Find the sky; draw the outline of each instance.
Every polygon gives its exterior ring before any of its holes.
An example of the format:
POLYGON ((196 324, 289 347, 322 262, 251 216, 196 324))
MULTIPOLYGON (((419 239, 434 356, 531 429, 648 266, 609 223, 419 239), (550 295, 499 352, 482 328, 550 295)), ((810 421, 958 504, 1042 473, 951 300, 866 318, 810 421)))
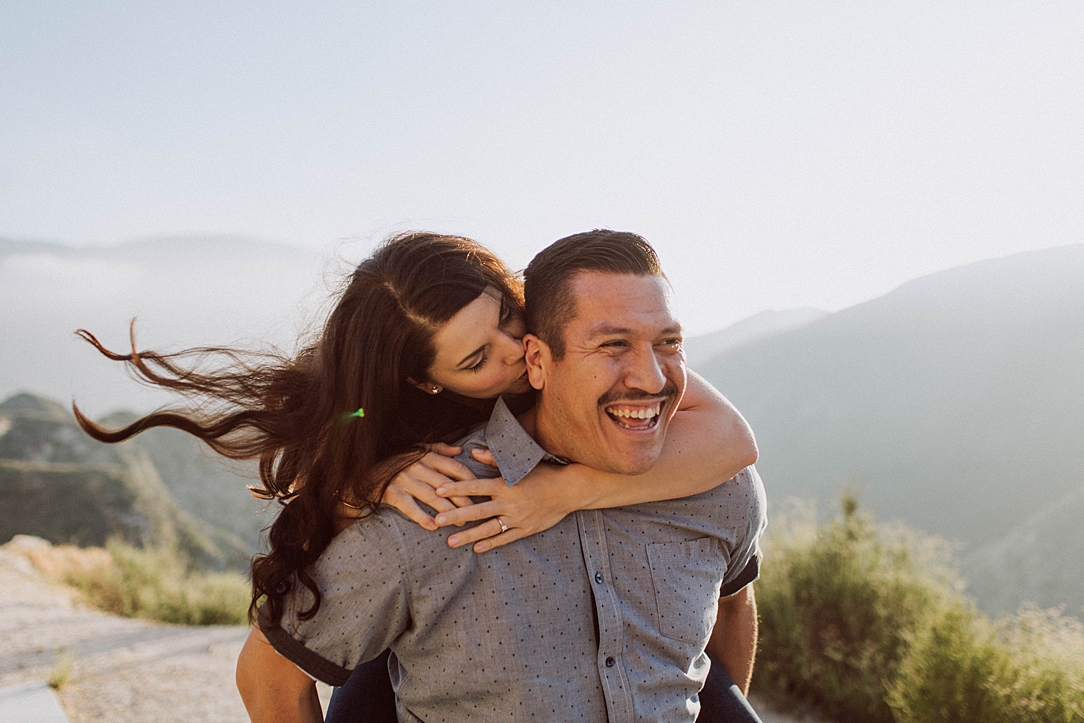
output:
POLYGON ((109 245, 140 238, 186 235, 238 235, 322 250, 348 245, 357 255, 394 230, 423 229, 471 235, 520 268, 543 246, 564 235, 600 226, 636 231, 654 243, 677 291, 680 316, 691 334, 713 331, 764 309, 811 307, 835 310, 884 294, 909 279, 963 263, 1084 239, 1084 2, 671 2, 126 3, 0 0, 0 237, 109 245))

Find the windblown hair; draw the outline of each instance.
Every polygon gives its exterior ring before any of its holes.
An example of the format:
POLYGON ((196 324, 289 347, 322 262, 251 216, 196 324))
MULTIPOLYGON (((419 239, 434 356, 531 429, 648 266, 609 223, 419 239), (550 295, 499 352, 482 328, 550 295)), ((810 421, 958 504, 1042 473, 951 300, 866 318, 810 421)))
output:
POLYGON ((576 316, 575 299, 571 291, 571 285, 576 275, 583 272, 665 277, 655 251, 644 238, 636 234, 605 229, 598 229, 561 238, 535 256, 524 272, 527 304, 526 320, 528 329, 548 345, 555 360, 562 360, 566 350, 563 329, 576 316))
POLYGON ((355 269, 316 342, 293 357, 216 347, 195 348, 175 353, 137 351, 133 330, 130 354, 111 352, 86 330, 76 332, 108 358, 125 363, 130 373, 141 382, 181 394, 189 403, 182 408, 156 411, 119 430, 106 430, 74 408, 77 421, 89 435, 103 442, 120 442, 152 427, 174 427, 197 437, 218 453, 233 459, 258 459, 261 485, 255 493, 284 505, 269 531, 269 553, 253 558, 251 618, 264 598, 271 623, 280 622, 285 598, 299 582, 313 593, 314 604, 300 615, 308 619, 319 609, 321 594, 306 570, 326 548, 338 529, 340 501, 374 512, 391 478, 423 454, 419 444, 440 441, 487 417, 490 406, 469 405, 447 392, 434 396, 417 389, 411 381, 424 382, 435 355, 432 339, 438 328, 490 287, 498 289, 512 308, 522 308, 522 287, 517 277, 487 249, 467 238, 410 232, 389 239, 355 269))

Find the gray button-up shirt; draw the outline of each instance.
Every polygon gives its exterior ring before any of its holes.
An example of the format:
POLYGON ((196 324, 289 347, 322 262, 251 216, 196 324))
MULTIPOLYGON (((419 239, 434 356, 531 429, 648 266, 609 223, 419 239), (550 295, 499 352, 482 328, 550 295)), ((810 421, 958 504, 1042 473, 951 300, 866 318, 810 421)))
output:
MULTIPOLYGON (((760 553, 757 541, 765 523, 764 491, 758 475, 751 466, 726 483, 695 497, 614 509, 576 512, 548 530, 484 554, 446 547, 451 530, 426 531, 389 507, 361 520, 338 536, 310 571, 324 598, 313 618, 302 621, 296 611, 311 605, 311 594, 299 585, 280 626, 260 625, 276 649, 316 678, 341 686, 353 667, 391 647, 390 671, 402 721, 693 721, 699 710, 698 694, 709 668, 704 650, 716 617, 718 598, 738 591, 757 577, 760 553)), ((529 437, 501 400, 488 423, 464 439, 461 460, 479 476, 495 476, 496 470, 476 462, 468 452, 479 445, 490 448, 507 483, 514 484, 543 460, 557 462, 529 437)))

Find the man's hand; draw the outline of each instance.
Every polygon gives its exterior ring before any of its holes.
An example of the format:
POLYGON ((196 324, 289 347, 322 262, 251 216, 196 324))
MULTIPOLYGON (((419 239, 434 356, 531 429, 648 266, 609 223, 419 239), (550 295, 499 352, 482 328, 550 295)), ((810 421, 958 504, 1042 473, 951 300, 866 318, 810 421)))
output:
POLYGON ((238 658, 236 673, 236 683, 252 723, 322 723, 323 715, 314 681, 291 661, 279 655, 259 629, 254 627, 251 631, 238 658))
POLYGON ((730 596, 720 599, 717 619, 706 649, 727 671, 744 694, 748 693, 756 650, 757 638, 757 613, 753 585, 749 584, 740 591, 730 596))

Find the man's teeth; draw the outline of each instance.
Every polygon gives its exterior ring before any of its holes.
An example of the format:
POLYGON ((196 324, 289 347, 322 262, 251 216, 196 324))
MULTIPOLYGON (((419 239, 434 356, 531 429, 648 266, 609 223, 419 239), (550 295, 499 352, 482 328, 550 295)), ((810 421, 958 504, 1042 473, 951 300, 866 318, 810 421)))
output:
POLYGON ((649 419, 653 418, 659 414, 662 404, 658 404, 653 407, 648 408, 630 409, 624 409, 608 408, 607 412, 615 417, 641 419, 649 419))

